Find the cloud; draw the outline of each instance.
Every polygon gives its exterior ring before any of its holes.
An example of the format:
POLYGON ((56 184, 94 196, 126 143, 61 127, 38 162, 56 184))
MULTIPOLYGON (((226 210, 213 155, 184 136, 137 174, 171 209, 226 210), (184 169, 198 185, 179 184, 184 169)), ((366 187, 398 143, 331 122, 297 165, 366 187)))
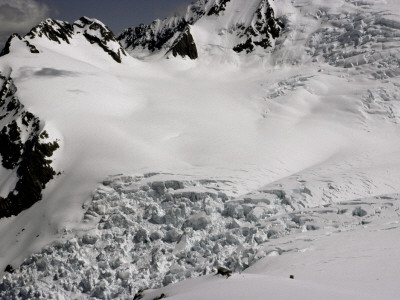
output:
POLYGON ((173 10, 173 15, 177 17, 184 17, 186 14, 189 4, 185 2, 186 3, 181 3, 176 5, 173 10))
POLYGON ((45 19, 50 15, 50 10, 48 6, 35 0, 0 0, 0 48, 5 42, 9 36, 13 33, 25 34, 33 27, 45 19))
MULTIPOLYGON (((172 16, 179 17, 183 17, 186 15, 187 9, 191 2, 190 0, 170 0, 167 4, 167 0, 161 4, 154 4, 153 13, 159 18, 163 18, 172 16)), ((153 3, 159 3, 155 1, 154 1, 153 3)))

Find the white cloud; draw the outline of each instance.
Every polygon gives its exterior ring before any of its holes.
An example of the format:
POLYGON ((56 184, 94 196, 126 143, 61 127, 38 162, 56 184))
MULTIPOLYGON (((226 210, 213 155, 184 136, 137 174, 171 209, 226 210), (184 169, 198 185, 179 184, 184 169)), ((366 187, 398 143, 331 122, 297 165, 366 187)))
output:
POLYGON ((184 17, 187 11, 189 4, 187 3, 181 3, 176 5, 173 10, 173 15, 176 16, 184 17))
POLYGON ((50 9, 46 4, 38 2, 34 0, 0 0, 0 43, 4 43, 8 36, 14 33, 26 34, 30 29, 48 17, 50 13, 50 9))

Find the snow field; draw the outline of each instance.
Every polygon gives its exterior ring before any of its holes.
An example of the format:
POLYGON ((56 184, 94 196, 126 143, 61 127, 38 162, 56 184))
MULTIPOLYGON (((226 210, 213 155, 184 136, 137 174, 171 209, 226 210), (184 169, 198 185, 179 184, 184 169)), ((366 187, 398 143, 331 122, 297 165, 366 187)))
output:
MULTIPOLYGON (((249 269, 228 279, 210 275, 145 293, 149 300, 164 293, 173 300, 202 297, 230 299, 303 296, 309 299, 396 299, 399 274, 393 262, 398 261, 398 196, 400 180, 399 97, 399 7, 396 1, 297 1, 275 0, 276 14, 283 17, 287 26, 273 49, 246 57, 227 50, 230 40, 223 40, 228 34, 219 36, 222 45, 211 44, 213 35, 199 22, 191 28, 201 54, 198 61, 175 59, 143 62, 124 56, 122 64, 117 64, 103 51, 78 39, 68 46, 39 39, 35 45, 43 53, 33 56, 22 42, 0 60, 0 69, 11 73, 25 107, 43 120, 62 146, 56 153, 54 167, 63 173, 49 184, 42 200, 16 217, 0 220, 0 270, 5 276, 1 284, 3 297, 60 298, 131 298, 139 288, 156 287, 212 272, 221 264, 238 272, 249 269), (17 268, 24 263, 14 275, 2 272, 9 263, 17 268), (137 174, 112 177, 98 188, 108 174, 137 174), (166 187, 167 182, 176 182, 177 186, 166 187)), ((7 190, 11 179, 0 184, 7 190)), ((224 23, 219 23, 218 31, 224 33, 224 23)))

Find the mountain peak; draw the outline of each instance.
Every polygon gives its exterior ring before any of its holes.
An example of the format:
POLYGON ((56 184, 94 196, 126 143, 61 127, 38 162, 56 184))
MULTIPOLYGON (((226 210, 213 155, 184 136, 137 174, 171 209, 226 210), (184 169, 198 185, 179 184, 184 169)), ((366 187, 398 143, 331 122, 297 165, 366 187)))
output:
POLYGON ((121 63, 122 59, 122 55, 126 56, 126 52, 121 46, 110 29, 100 21, 96 19, 92 19, 85 16, 74 22, 73 26, 75 34, 81 34, 92 44, 96 44, 100 47, 113 58, 116 62, 121 63))
POLYGON ((52 19, 47 19, 38 25, 32 28, 31 30, 25 37, 32 39, 39 37, 40 38, 44 36, 48 38, 49 40, 54 41, 60 44, 63 42, 70 43, 69 39, 72 38, 73 32, 73 27, 69 23, 52 19))
MULTIPOLYGON (((238 52, 250 53, 258 49, 264 50, 274 44, 273 40, 279 36, 281 30, 284 26, 283 22, 276 18, 273 8, 268 0, 200 0, 189 6, 184 17, 173 17, 162 20, 157 20, 149 25, 143 25, 127 29, 119 35, 118 39, 131 55, 139 58, 155 54, 166 55, 174 53, 173 49, 177 44, 182 45, 182 37, 192 38, 190 49, 209 48, 208 46, 217 46, 221 48, 238 52)), ((192 59, 198 57, 191 52, 181 52, 180 56, 187 56, 192 59)))
POLYGON ((91 25, 96 24, 104 28, 107 28, 107 30, 109 30, 105 24, 103 23, 99 20, 95 18, 90 18, 86 16, 82 16, 81 18, 74 22, 74 25, 79 25, 77 24, 86 25, 91 25))
POLYGON ((83 35, 85 41, 98 46, 105 52, 111 56, 116 62, 121 63, 122 61, 122 57, 127 55, 125 51, 115 37, 112 31, 105 25, 101 21, 84 16, 72 24, 62 21, 51 19, 47 19, 31 29, 29 33, 22 37, 16 34, 12 35, 8 40, 0 55, 1 56, 8 54, 13 43, 19 43, 24 42, 29 49, 31 53, 40 53, 39 49, 44 45, 46 47, 56 47, 52 43, 65 44, 72 46, 72 40, 77 39, 83 35), (46 42, 43 41, 50 41, 50 44, 46 42))

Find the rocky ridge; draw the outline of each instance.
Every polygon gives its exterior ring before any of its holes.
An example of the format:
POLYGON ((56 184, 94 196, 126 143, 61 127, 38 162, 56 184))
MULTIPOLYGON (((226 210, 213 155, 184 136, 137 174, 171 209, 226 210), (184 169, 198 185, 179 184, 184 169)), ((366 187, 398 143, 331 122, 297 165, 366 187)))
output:
POLYGON ((104 24, 99 21, 94 19, 90 19, 86 17, 82 17, 77 21, 73 24, 75 33, 79 33, 83 32, 84 37, 92 44, 96 44, 112 57, 116 62, 121 63, 122 61, 122 57, 127 55, 125 51, 116 39, 114 35, 104 24))
POLYGON ((4 169, 15 171, 15 184, 6 197, 0 197, 0 218, 19 214, 23 210, 28 208, 41 199, 41 193, 47 184, 56 174, 55 170, 52 168, 50 159, 56 149, 59 148, 57 141, 51 141, 48 134, 44 129, 44 124, 34 115, 25 109, 23 105, 18 99, 16 94, 17 90, 12 79, 4 76, 0 74, 0 82, 1 86, 0 97, 0 146, 1 164, 4 169))
POLYGON ((113 60, 121 64, 123 56, 127 55, 125 51, 116 39, 113 33, 101 22, 95 19, 91 19, 86 17, 83 17, 72 24, 66 22, 48 19, 31 29, 31 31, 22 38, 18 35, 15 34, 10 37, 0 55, 1 56, 8 54, 10 51, 10 47, 15 39, 25 42, 31 53, 39 54, 40 52, 41 39, 43 39, 60 44, 66 44, 71 45, 71 41, 77 37, 82 35, 88 43, 97 45, 105 52, 110 55, 113 60))
POLYGON ((29 49, 31 53, 36 54, 40 53, 38 49, 27 40, 22 38, 21 36, 17 34, 14 34, 10 36, 1 52, 0 53, 0 57, 10 53, 11 42, 12 42, 14 38, 24 42, 29 49))
MULTIPOLYGON (((200 19, 207 18, 210 23, 214 21, 225 13, 234 14, 233 9, 228 12, 231 0, 200 0, 189 6, 185 16, 181 17, 173 17, 162 20, 155 20, 152 24, 129 28, 123 31, 117 38, 132 56, 136 57, 140 57, 154 53, 160 52, 164 54, 173 53, 176 46, 186 42, 187 37, 191 37, 190 32, 190 28, 195 25, 200 19)), ((253 52, 256 48, 260 47, 265 49, 272 46, 272 40, 277 38, 284 25, 282 21, 275 17, 274 11, 268 0, 261 0, 250 19, 244 22, 242 21, 231 24, 223 24, 228 30, 233 39, 238 41, 232 49, 236 52, 244 52, 249 53, 253 52)), ((196 38, 190 42, 191 46, 185 51, 180 50, 180 55, 195 59, 198 55, 193 55, 196 49, 196 38)))

